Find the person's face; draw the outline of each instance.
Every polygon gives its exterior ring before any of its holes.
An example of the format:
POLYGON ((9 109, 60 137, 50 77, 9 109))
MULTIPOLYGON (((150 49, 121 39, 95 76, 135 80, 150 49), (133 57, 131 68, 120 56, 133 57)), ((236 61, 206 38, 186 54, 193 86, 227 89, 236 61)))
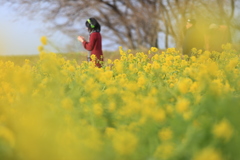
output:
POLYGON ((89 33, 90 31, 90 30, 87 26, 86 29, 89 33))
POLYGON ((186 27, 188 30, 191 26, 192 28, 192 24, 188 22, 186 23, 186 27))

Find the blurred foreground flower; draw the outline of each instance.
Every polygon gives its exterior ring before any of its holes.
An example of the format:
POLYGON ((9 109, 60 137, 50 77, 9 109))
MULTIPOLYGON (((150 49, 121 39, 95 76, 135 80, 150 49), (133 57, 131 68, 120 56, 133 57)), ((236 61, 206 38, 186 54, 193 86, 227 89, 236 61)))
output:
POLYGON ((197 154, 194 159, 195 160, 223 160, 220 153, 214 149, 210 148, 206 148, 208 149, 205 149, 197 154))
POLYGON ((157 52, 159 50, 155 47, 151 47, 151 51, 153 52, 157 52))
POLYGON ((222 138, 227 141, 231 138, 233 134, 233 130, 229 122, 225 119, 223 120, 219 123, 214 126, 213 130, 213 134, 218 138, 222 138))
POLYGON ((43 45, 47 45, 47 43, 48 41, 46 36, 42 36, 40 39, 40 40, 43 45))

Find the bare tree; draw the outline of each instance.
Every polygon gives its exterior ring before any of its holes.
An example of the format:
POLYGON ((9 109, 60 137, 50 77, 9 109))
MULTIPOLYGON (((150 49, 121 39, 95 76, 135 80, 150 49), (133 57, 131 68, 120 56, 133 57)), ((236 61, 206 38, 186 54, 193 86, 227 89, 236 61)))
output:
POLYGON ((92 1, 86 0, 39 0, 34 1, 30 0, 9 0, 5 2, 9 4, 22 14, 31 17, 42 15, 44 21, 51 23, 51 28, 55 30, 60 30, 64 33, 68 35, 73 36, 82 29, 87 18, 91 17, 95 17, 102 25, 104 34, 103 35, 113 42, 129 48, 134 49, 144 47, 155 46, 157 47, 157 33, 159 29, 158 27, 157 18, 156 5, 157 0, 142 0, 144 1, 127 0, 121 1, 123 0, 96 0, 92 1))
POLYGON ((201 29, 203 34, 211 23, 227 24, 230 29, 238 29, 237 23, 232 23, 237 21, 238 17, 233 15, 236 15, 236 8, 240 8, 236 4, 237 0, 211 0, 213 1, 205 0, 201 0, 197 1, 191 0, 162 0, 164 1, 159 0, 159 6, 161 9, 161 13, 159 19, 165 27, 161 29, 165 34, 165 47, 168 48, 169 37, 173 38, 175 42, 175 46, 180 49, 184 35, 184 30, 186 22, 188 18, 196 18, 198 27, 201 29))
POLYGON ((159 41, 164 41, 165 45, 165 49, 169 47, 169 38, 173 39, 177 48, 180 48, 184 36, 183 31, 187 18, 197 18, 200 29, 201 28, 207 27, 208 23, 216 21, 227 23, 233 28, 240 29, 239 24, 237 23, 232 23, 236 18, 236 2, 240 0, 200 0, 198 1, 192 0, 116 0, 2 0, 2 3, 6 3, 15 8, 20 13, 26 16, 42 18, 43 21, 51 24, 50 28, 54 30, 58 30, 70 36, 74 37, 85 28, 84 23, 90 17, 95 17, 102 25, 103 36, 114 44, 118 44, 131 49, 146 48, 154 46, 158 47, 159 41), (164 40, 160 40, 158 34, 162 32, 166 35, 164 40))

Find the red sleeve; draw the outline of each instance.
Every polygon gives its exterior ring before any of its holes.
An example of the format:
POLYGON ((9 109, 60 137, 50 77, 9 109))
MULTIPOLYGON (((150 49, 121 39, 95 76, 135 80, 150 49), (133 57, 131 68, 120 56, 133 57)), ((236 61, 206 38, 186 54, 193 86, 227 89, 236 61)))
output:
POLYGON ((91 33, 90 37, 89 42, 86 41, 82 41, 84 42, 82 43, 85 49, 89 51, 92 51, 94 47, 96 39, 96 38, 93 33, 92 35, 91 33))

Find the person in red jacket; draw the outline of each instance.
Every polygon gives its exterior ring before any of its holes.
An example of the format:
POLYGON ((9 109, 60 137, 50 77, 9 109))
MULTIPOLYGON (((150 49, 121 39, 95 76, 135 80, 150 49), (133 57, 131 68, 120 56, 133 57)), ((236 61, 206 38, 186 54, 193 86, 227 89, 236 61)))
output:
POLYGON ((96 59, 95 60, 95 65, 100 68, 102 67, 104 58, 103 60, 102 44, 102 40, 100 32, 101 31, 101 27, 97 20, 94 18, 89 18, 86 22, 85 24, 87 28, 90 35, 89 36, 89 41, 86 41, 84 37, 82 36, 78 36, 78 39, 81 43, 82 41, 83 46, 86 50, 90 51, 88 55, 88 61, 92 61, 91 56, 94 55, 95 55, 96 59))

